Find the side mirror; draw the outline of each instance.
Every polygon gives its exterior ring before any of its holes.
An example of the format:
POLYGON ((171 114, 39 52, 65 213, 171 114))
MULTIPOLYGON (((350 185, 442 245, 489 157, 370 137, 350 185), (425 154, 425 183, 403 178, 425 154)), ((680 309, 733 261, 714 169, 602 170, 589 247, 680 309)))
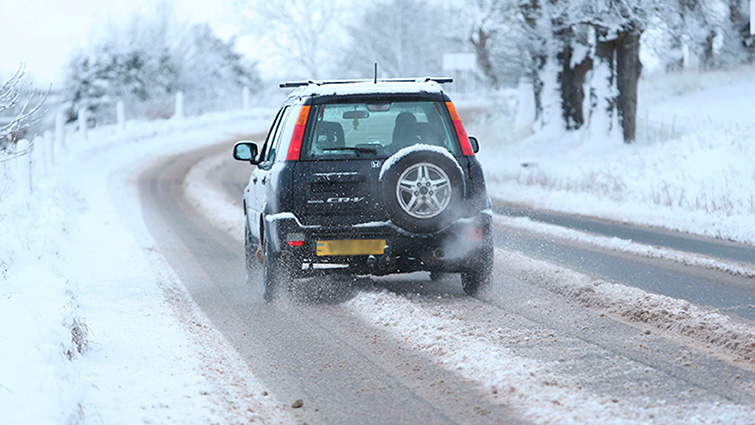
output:
POLYGON ((475 136, 468 136, 472 149, 475 154, 479 152, 479 142, 475 136))
POLYGON ((251 141, 239 141, 234 145, 233 154, 234 159, 241 161, 245 161, 249 162, 254 165, 258 164, 260 162, 257 160, 258 154, 258 148, 256 143, 251 141))

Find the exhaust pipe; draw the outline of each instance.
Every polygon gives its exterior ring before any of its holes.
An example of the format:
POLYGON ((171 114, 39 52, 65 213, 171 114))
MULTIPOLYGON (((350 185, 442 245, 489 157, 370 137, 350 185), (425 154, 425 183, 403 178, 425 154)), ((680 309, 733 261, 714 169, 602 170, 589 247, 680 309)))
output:
POLYGON ((445 253, 443 249, 441 248, 437 248, 437 249, 433 251, 433 255, 435 258, 442 259, 445 257, 445 253))

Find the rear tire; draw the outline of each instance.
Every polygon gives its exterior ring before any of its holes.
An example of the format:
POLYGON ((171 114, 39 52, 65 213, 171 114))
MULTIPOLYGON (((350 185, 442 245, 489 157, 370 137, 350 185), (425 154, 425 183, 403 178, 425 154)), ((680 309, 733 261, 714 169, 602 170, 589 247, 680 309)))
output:
POLYGON ((462 287, 465 293, 470 296, 477 296, 485 288, 489 286, 492 280, 493 264, 493 250, 492 246, 484 249, 483 253, 479 256, 470 269, 461 273, 461 277, 462 287))
POLYGON ((248 223, 245 216, 245 265, 248 277, 252 274, 257 265, 256 248, 251 233, 249 229, 248 223))
POLYGON ((279 253, 277 254, 273 251, 266 237, 263 243, 264 258, 263 256, 263 299, 267 302, 273 301, 277 296, 280 288, 285 287, 289 284, 291 278, 289 261, 286 261, 286 256, 279 253))

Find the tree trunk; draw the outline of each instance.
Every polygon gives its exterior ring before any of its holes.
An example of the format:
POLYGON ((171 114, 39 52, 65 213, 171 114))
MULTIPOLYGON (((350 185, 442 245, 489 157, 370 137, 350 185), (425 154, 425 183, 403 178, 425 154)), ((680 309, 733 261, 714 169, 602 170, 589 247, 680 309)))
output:
POLYGON ((684 63, 683 44, 681 36, 677 33, 672 32, 669 37, 670 38, 668 48, 671 53, 669 58, 665 64, 665 69, 666 73, 670 73, 680 71, 684 68, 684 63))
POLYGON ((714 40, 716 35, 716 31, 710 30, 707 35, 703 43, 702 48, 702 55, 701 66, 703 70, 710 70, 715 67, 716 59, 714 53, 714 40))
POLYGON ((594 66, 591 87, 590 118, 590 127, 595 133, 595 137, 607 137, 615 130, 616 104, 616 74, 614 58, 615 50, 615 39, 606 39, 602 31, 598 31, 594 53, 594 66))
POLYGON ((530 34, 529 38, 525 44, 524 50, 530 60, 529 69, 529 78, 531 78, 533 88, 535 103, 535 121, 541 121, 544 109, 543 96, 544 85, 543 76, 544 71, 547 64, 547 41, 540 34, 539 27, 543 18, 543 14, 542 5, 539 0, 522 0, 519 5, 520 10, 526 26, 530 29, 530 34))
POLYGON ((488 46, 490 35, 486 33, 482 28, 477 28, 477 37, 470 37, 470 43, 474 46, 476 55, 477 62, 486 78, 493 87, 497 88, 499 85, 498 79, 494 71, 488 46))
POLYGON ((741 46, 748 56, 750 62, 755 56, 755 38, 750 33, 750 24, 749 15, 746 11, 750 3, 746 0, 729 0, 729 19, 732 27, 735 31, 741 46))
POLYGON ((635 140, 636 132, 637 104, 637 88, 642 66, 639 57, 641 31, 631 30, 620 34, 616 41, 616 70, 618 94, 617 101, 617 109, 625 143, 631 143, 635 140))
POLYGON ((580 128, 584 124, 585 120, 583 108, 585 78, 588 71, 592 69, 592 59, 588 54, 581 58, 575 58, 580 62, 573 66, 575 51, 574 46, 577 41, 574 32, 570 27, 557 33, 556 37, 562 41, 562 47, 557 55, 560 68, 558 79, 561 91, 563 120, 564 119, 566 130, 575 130, 580 128))

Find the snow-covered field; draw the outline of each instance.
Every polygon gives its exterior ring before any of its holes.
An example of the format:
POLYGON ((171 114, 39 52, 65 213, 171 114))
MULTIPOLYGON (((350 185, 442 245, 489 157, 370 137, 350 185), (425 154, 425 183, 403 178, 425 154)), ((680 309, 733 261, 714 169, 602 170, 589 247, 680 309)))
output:
POLYGON ((87 141, 74 134, 68 139, 68 150, 59 154, 58 164, 36 183, 30 199, 19 199, 13 192, 0 203, 0 324, 0 420, 3 424, 120 423, 237 423, 260 420, 269 423, 285 423, 290 421, 272 396, 262 397, 264 389, 249 372, 245 364, 195 306, 168 265, 156 251, 142 220, 133 179, 137 171, 156 157, 263 130, 269 123, 271 111, 257 111, 253 113, 212 115, 183 121, 130 122, 125 130, 109 127, 91 131, 87 141))
POLYGON ((653 75, 640 81, 638 141, 630 145, 597 139, 587 132, 565 133, 557 131, 547 131, 523 138, 516 131, 510 114, 494 114, 467 125, 469 133, 480 136, 482 148, 479 156, 486 169, 491 195, 510 201, 548 209, 677 230, 755 245, 755 96, 755 67, 750 66, 728 71, 705 73, 690 72, 674 75, 653 75))

